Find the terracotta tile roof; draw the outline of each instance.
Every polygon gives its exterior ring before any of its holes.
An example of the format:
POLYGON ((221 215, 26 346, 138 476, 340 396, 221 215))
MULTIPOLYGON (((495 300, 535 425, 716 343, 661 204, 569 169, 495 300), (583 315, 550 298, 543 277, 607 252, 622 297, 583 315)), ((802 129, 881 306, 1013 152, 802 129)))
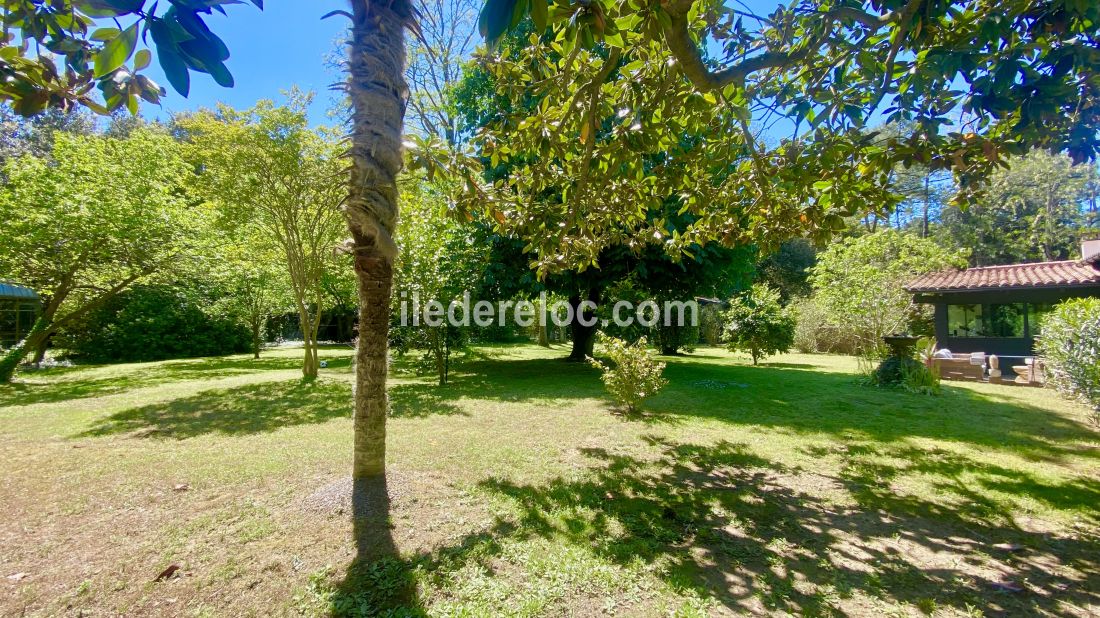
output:
POLYGON ((1100 286, 1100 266, 1080 261, 1057 261, 974 268, 925 274, 911 281, 905 288, 910 292, 925 292, 1036 287, 1100 286))

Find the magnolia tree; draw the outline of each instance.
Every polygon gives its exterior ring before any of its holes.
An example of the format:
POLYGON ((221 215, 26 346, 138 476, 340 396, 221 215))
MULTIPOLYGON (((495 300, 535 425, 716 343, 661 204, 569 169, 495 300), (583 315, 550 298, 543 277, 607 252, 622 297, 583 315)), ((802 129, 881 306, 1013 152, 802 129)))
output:
POLYGON ((196 220, 183 189, 192 171, 183 158, 178 145, 167 133, 140 129, 124 139, 57 133, 50 162, 27 154, 9 161, 3 170, 8 180, 0 189, 0 220, 4 221, 3 241, 0 245, 0 273, 33 289, 43 298, 43 311, 25 339, 7 352, 0 361, 0 382, 10 381, 19 363, 31 352, 39 348, 52 333, 96 309, 127 288, 157 272, 187 261, 196 220))
MULTIPOLYGON (((689 243, 713 240, 729 243, 777 240, 798 231, 829 232, 858 204, 888 202, 887 177, 900 162, 953 171, 964 200, 1005 154, 1037 145, 1066 150, 1077 160, 1094 157, 1099 143, 1100 6, 1090 2, 889 0, 881 3, 798 1, 763 16, 713 0, 550 2, 543 0, 489 0, 481 11, 480 28, 493 41, 528 15, 536 27, 521 64, 502 68, 546 102, 508 122, 515 139, 487 139, 491 153, 511 158, 541 154, 544 161, 507 186, 484 190, 483 208, 505 229, 515 229, 540 246, 535 260, 546 267, 594 260, 608 242, 658 240, 675 252, 689 243), (645 216, 644 201, 634 200, 649 170, 635 151, 601 150, 607 131, 629 132, 639 124, 638 139, 660 142, 685 125, 703 126, 706 105, 726 108, 743 130, 713 135, 726 149, 712 150, 709 138, 700 148, 718 158, 692 157, 687 180, 674 186, 698 220, 692 229, 668 240, 645 216), (761 144, 750 127, 782 116, 796 121, 796 136, 773 145, 761 144), (859 129, 873 112, 914 123, 911 134, 886 138, 859 129), (737 152, 732 183, 704 184, 690 180, 693 171, 713 179, 737 152), (605 166, 618 166, 623 184, 599 186, 591 178, 605 166), (632 122, 605 128, 608 108, 632 122), (538 186, 555 191, 560 197, 537 195, 538 186), (555 170, 550 161, 560 158, 568 162, 555 170)), ((393 272, 406 95, 406 31, 419 25, 411 0, 352 0, 344 15, 351 20, 347 87, 352 105, 349 182, 344 207, 359 286, 359 347, 357 351, 354 476, 379 479, 384 474, 388 321, 393 272)), ((139 73, 149 57, 138 45, 148 31, 172 86, 186 93, 190 70, 205 71, 221 84, 232 83, 223 63, 229 51, 201 19, 235 0, 58 0, 12 0, 0 8, 10 32, 35 46, 9 46, 0 66, 0 96, 24 114, 78 103, 96 107, 135 105, 139 97, 156 100, 162 92, 139 73), (111 31, 93 32, 99 18, 111 31), (95 85, 106 98, 91 95, 95 85)), ((661 148, 677 150, 675 140, 661 148)))

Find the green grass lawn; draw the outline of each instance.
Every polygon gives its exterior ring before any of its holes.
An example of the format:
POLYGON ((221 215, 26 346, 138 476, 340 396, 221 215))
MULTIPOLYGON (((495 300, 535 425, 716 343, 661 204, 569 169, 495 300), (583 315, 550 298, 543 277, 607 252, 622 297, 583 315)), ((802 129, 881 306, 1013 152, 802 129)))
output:
POLYGON ((347 477, 351 462, 351 349, 324 350, 329 365, 315 384, 299 383, 298 350, 271 350, 260 361, 237 357, 49 370, 24 375, 15 387, 0 387, 0 615, 367 615, 516 616, 799 615, 1100 615, 1100 434, 1090 429, 1084 413, 1045 390, 974 384, 947 384, 939 397, 860 386, 850 357, 787 355, 757 367, 718 349, 667 360, 670 385, 636 418, 614 413, 593 368, 561 362, 564 348, 487 347, 453 373, 454 384, 440 388, 395 362, 389 435, 389 533, 400 557, 352 568, 355 551, 347 477), (171 564, 180 570, 164 581, 153 581, 171 564))

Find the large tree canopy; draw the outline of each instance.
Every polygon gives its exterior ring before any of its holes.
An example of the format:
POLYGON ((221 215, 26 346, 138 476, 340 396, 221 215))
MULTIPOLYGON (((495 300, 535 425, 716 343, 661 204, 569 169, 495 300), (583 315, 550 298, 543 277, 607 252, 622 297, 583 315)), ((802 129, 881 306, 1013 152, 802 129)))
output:
POLYGON ((0 272, 34 289, 44 300, 43 314, 26 340, 7 352, 0 364, 0 383, 8 380, 25 354, 37 348, 51 333, 102 305, 124 289, 156 272, 184 262, 192 242, 194 225, 201 219, 189 204, 184 188, 191 171, 184 161, 177 143, 166 133, 142 129, 125 139, 57 133, 50 162, 28 154, 9 161, 3 170, 8 180, 0 191, 0 220, 4 221, 3 241, 0 245, 0 272))
MULTIPOLYGON (((217 206, 222 225, 244 236, 255 235, 267 241, 267 249, 281 252, 305 346, 303 369, 305 378, 315 378, 319 367, 317 335, 326 295, 322 285, 325 273, 336 268, 336 248, 345 232, 339 209, 345 191, 339 182, 343 172, 336 140, 329 134, 310 130, 306 114, 309 96, 295 93, 287 106, 278 106, 270 101, 261 101, 253 109, 241 111, 222 106, 217 112, 203 111, 176 121, 187 142, 186 154, 200 171, 196 179, 196 192, 217 206)), ((252 257, 254 261, 267 258, 262 252, 252 257)))
POLYGON ((764 16, 710 2, 641 3, 637 0, 552 5, 547 17, 542 2, 492 0, 482 13, 482 29, 493 40, 528 13, 540 34, 510 38, 482 63, 506 105, 473 140, 474 153, 510 173, 483 183, 476 172, 460 171, 467 157, 424 159, 465 179, 467 208, 480 209, 504 231, 525 239, 541 271, 593 265, 604 246, 661 243, 671 254, 715 239, 729 245, 755 242, 767 248, 806 231, 824 236, 843 227, 843 218, 869 208, 889 208, 902 197, 887 189, 898 165, 953 172, 960 202, 972 201, 990 172, 1012 155, 1037 145, 1067 151, 1076 159, 1094 158, 1097 150, 1100 8, 1090 4, 1019 1, 1006 3, 903 1, 876 3, 798 2, 764 16), (696 221, 669 238, 650 214, 652 203, 675 195, 696 221), (784 117, 792 127, 791 136, 768 145, 757 132, 784 117), (871 118, 910 128, 904 132, 867 130, 864 125, 871 118), (662 177, 661 166, 675 165, 682 173, 662 177))

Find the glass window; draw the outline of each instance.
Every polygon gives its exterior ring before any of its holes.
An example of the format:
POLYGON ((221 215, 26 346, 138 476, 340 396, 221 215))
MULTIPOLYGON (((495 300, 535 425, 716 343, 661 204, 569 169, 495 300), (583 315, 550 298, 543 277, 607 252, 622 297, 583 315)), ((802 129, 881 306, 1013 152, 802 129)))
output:
POLYGON ((9 347, 16 343, 16 322, 17 314, 13 307, 12 303, 0 301, 0 347, 9 347))
POLYGON ((1016 338, 1025 337, 1025 318, 1026 306, 1020 302, 1013 304, 990 304, 948 305, 948 334, 952 337, 985 337, 1016 338))
POLYGON ((1024 326, 1025 304, 992 304, 984 306, 985 322, 985 336, 1015 338, 1023 337, 1025 331, 1024 326))
POLYGON ((1053 310, 1054 305, 1049 303, 1028 303, 1028 336, 1035 337, 1041 333, 1041 327, 1043 319, 1049 312, 1053 310))
POLYGON ((974 337, 981 336, 982 328, 982 306, 978 304, 968 305, 948 305, 948 334, 952 337, 974 337))

